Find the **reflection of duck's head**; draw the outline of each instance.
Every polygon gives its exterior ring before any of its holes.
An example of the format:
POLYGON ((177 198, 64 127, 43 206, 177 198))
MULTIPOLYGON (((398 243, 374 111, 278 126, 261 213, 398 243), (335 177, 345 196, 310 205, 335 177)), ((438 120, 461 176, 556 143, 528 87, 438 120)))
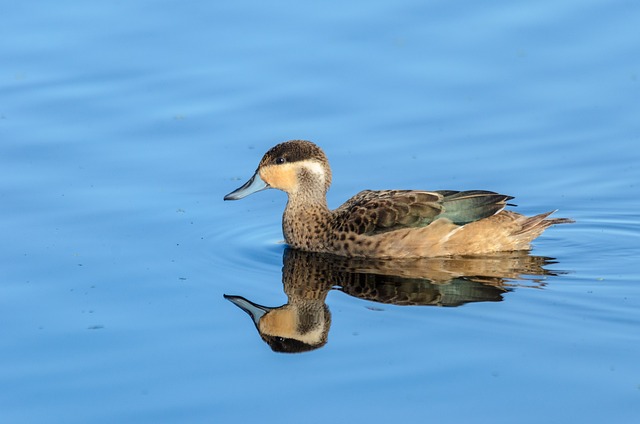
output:
POLYGON ((331 321, 331 316, 325 300, 330 290, 335 289, 354 297, 385 304, 402 305, 422 305, 457 306, 472 302, 495 302, 503 300, 503 295, 518 285, 544 287, 544 279, 536 276, 555 275, 556 271, 547 271, 543 266, 554 263, 550 258, 536 257, 524 252, 513 252, 481 257, 398 260, 353 259, 286 248, 283 259, 282 280, 288 303, 279 307, 267 307, 252 302, 243 297, 227 295, 223 296, 249 314, 262 338, 274 351, 291 353, 313 350, 326 344, 331 321))
POLYGON ((331 314, 323 301, 308 301, 300 303, 291 303, 275 308, 259 305, 239 296, 224 295, 224 297, 249 314, 263 340, 276 352, 297 353, 316 349, 326 344, 331 321, 331 314))

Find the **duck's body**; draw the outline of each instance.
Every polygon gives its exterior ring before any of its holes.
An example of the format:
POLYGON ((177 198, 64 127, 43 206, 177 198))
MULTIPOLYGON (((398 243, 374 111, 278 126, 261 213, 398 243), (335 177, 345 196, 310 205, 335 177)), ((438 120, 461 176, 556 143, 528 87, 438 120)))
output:
POLYGON ((425 257, 484 254, 493 252, 529 249, 531 241, 551 225, 573 221, 564 218, 546 219, 552 212, 530 217, 503 210, 512 197, 488 191, 422 191, 408 190, 362 191, 334 211, 327 207, 326 194, 331 182, 331 171, 325 155, 319 147, 309 141, 295 140, 279 144, 268 151, 262 159, 254 176, 243 186, 226 196, 224 200, 235 200, 267 188, 279 188, 289 195, 283 218, 283 231, 286 242, 292 247, 307 251, 331 253, 346 256, 390 258, 425 257))

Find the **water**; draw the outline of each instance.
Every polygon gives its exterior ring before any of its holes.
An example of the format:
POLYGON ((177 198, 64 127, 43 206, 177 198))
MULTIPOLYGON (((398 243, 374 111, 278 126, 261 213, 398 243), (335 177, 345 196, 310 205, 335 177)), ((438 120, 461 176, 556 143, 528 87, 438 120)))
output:
POLYGON ((167 1, 123 3, 41 2, 3 4, 0 20, 0 216, 0 324, 0 421, 9 423, 304 421, 513 422, 635 423, 640 417, 639 207, 640 63, 636 33, 640 7, 633 2, 417 2, 261 3, 247 0, 226 5, 167 1), (534 243, 533 256, 556 258, 543 267, 551 273, 511 275, 492 285, 480 285, 481 298, 467 280, 431 287, 452 294, 472 292, 476 299, 445 307, 397 305, 356 296, 344 287, 323 291, 331 319, 325 346, 303 354, 276 354, 262 341, 249 317, 222 296, 238 295, 263 306, 286 305, 280 219, 286 195, 271 190, 231 204, 221 198, 251 176, 263 152, 277 142, 294 138, 311 139, 322 146, 330 158, 335 178, 328 202, 334 207, 364 188, 488 189, 516 196, 519 212, 532 214, 554 209, 578 222, 550 229, 534 243))

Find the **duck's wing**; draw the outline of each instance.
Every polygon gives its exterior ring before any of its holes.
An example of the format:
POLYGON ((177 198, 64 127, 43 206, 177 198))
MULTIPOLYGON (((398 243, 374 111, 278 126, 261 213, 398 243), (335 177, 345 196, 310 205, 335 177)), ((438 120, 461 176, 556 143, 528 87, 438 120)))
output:
POLYGON ((512 197, 488 191, 477 190, 467 191, 431 191, 397 190, 373 191, 367 190, 359 193, 350 199, 344 204, 334 211, 336 229, 340 231, 354 232, 358 234, 375 234, 403 228, 427 226, 436 219, 447 218, 456 224, 463 225, 495 214, 503 209, 512 197))
POLYGON ((507 202, 515 197, 484 190, 455 191, 445 190, 435 192, 443 195, 443 204, 445 211, 437 218, 447 218, 456 224, 462 225, 482 219, 493 215, 503 210, 507 205, 516 206, 507 202))

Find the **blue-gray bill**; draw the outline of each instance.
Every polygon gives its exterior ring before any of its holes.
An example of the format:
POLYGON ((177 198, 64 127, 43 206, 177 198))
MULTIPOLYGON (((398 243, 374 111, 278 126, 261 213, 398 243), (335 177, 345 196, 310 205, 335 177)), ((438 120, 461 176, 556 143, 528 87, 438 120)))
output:
POLYGON ((261 317, 271 310, 272 308, 256 304, 248 300, 243 297, 239 296, 228 295, 224 294, 224 298, 230 301, 248 314, 250 315, 256 326, 257 326, 259 321, 261 317))
POLYGON ((240 187, 232 192, 228 194, 224 197, 224 200, 238 200, 243 198, 249 195, 269 188, 269 185, 262 180, 257 171, 251 178, 250 180, 240 187))

